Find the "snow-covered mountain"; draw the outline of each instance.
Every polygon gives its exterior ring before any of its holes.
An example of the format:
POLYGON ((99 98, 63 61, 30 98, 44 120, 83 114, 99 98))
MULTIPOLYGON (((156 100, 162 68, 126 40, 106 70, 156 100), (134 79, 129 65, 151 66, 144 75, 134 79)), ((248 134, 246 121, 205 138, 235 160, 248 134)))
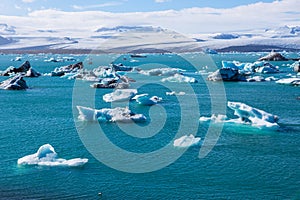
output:
POLYGON ((271 29, 255 30, 249 31, 220 33, 183 35, 174 31, 159 27, 149 26, 129 26, 99 27, 92 30, 82 27, 78 27, 71 30, 61 29, 35 29, 31 27, 16 27, 5 24, 0 24, 0 51, 15 49, 22 50, 73 49, 99 50, 105 52, 115 52, 122 53, 126 52, 151 51, 156 51, 161 52, 165 51, 176 52, 183 52, 200 51, 207 48, 225 51, 237 51, 241 50, 245 51, 277 49, 281 49, 300 50, 300 26, 291 27, 287 26, 271 29))

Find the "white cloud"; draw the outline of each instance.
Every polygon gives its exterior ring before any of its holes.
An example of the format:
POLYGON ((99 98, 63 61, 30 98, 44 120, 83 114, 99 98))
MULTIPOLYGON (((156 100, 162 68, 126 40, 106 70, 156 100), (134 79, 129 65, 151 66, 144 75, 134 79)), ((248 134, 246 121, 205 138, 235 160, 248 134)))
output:
POLYGON ((160 3, 169 2, 172 0, 155 0, 156 3, 160 3))
MULTIPOLYGON (((263 3, 261 2, 253 4, 241 6, 229 9, 203 8, 196 7, 177 11, 171 10, 152 12, 138 12, 118 13, 94 11, 66 12, 52 9, 46 10, 33 11, 26 16, 0 16, 2 22, 14 26, 30 30, 43 28, 47 29, 62 30, 69 30, 70 35, 75 33, 77 29, 77 34, 92 33, 95 29, 105 26, 110 27, 118 25, 150 25, 159 26, 183 33, 200 33, 223 32, 230 32, 242 30, 246 30, 270 28, 286 25, 300 25, 299 0, 284 0, 280 1, 275 1, 271 3, 263 3)), ((81 9, 87 9, 88 6, 81 9)))
POLYGON ((22 0, 22 2, 27 3, 32 3, 36 0, 22 0))
POLYGON ((118 6, 123 4, 120 2, 110 2, 108 3, 99 4, 93 5, 88 5, 84 6, 74 5, 71 7, 77 10, 83 10, 97 8, 109 7, 114 6, 118 6))

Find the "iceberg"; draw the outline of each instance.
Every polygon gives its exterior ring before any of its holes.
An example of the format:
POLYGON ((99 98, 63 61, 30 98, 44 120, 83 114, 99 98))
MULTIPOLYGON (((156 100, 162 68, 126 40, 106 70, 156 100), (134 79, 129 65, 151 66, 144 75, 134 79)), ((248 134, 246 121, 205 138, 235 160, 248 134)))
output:
POLYGON ((176 147, 180 147, 184 148, 192 146, 198 145, 201 139, 200 137, 195 137, 194 135, 190 134, 191 135, 186 135, 179 138, 175 140, 174 139, 173 146, 176 147))
POLYGON ((228 69, 239 70, 240 75, 241 74, 246 74, 244 75, 250 74, 254 72, 261 73, 278 73, 279 71, 276 67, 271 64, 267 62, 261 61, 257 61, 253 63, 242 63, 238 61, 222 61, 222 68, 224 69, 228 69))
POLYGON ((210 121, 214 123, 239 124, 243 124, 248 125, 259 128, 260 129, 278 129, 279 125, 277 123, 279 119, 278 116, 274 115, 271 114, 259 109, 255 108, 254 108, 243 103, 237 102, 229 102, 228 101, 227 106, 234 111, 234 115, 238 117, 238 118, 233 119, 229 119, 226 115, 213 115, 210 117, 200 117, 199 121, 203 122, 207 122, 210 121))
POLYGON ((279 53, 274 51, 273 49, 269 54, 265 56, 260 58, 259 61, 287 61, 288 59, 284 57, 284 56, 279 53))
POLYGON ((139 70, 139 73, 150 76, 174 76, 175 74, 179 74, 183 72, 184 70, 177 68, 155 68, 157 69, 145 70, 139 70))
POLYGON ((51 76, 62 76, 66 74, 67 73, 72 73, 76 72, 81 69, 83 68, 83 64, 82 62, 78 62, 78 63, 66 66, 58 67, 54 69, 55 70, 50 73, 51 76))
POLYGON ((176 93, 178 92, 173 91, 171 92, 166 92, 166 95, 173 96, 181 96, 185 95, 185 92, 181 92, 183 91, 176 93))
POLYGON ((24 90, 28 89, 28 87, 25 80, 24 80, 22 75, 17 75, 15 76, 10 78, 0 83, 0 89, 9 90, 24 90))
POLYGON ((135 89, 118 89, 113 92, 108 94, 103 95, 103 100, 106 102, 114 102, 127 101, 129 100, 137 94, 137 90, 135 89))
POLYGON ((142 122, 146 121, 146 117, 144 115, 140 114, 136 114, 134 113, 126 107, 127 108, 116 107, 118 108, 105 108, 98 110, 91 108, 81 106, 77 106, 79 113, 78 119, 84 121, 89 121, 110 122, 121 122, 125 123, 134 122, 142 122))
POLYGON ((276 82, 276 83, 281 84, 289 85, 298 86, 300 85, 300 78, 283 78, 285 79, 281 79, 277 81, 276 82))
POLYGON ((161 99, 163 98, 157 97, 159 96, 154 96, 150 97, 149 94, 139 94, 141 95, 137 95, 132 98, 132 100, 136 100, 137 103, 141 105, 148 106, 154 105, 163 100, 161 99))
POLYGON ((57 158, 57 154, 54 149, 50 144, 45 144, 40 147, 36 153, 22 157, 17 161, 18 165, 31 165, 50 166, 56 166, 73 167, 77 167, 82 166, 88 162, 88 159, 84 158, 76 158, 68 160, 60 158, 57 158))
POLYGON ((242 81, 246 81, 245 75, 239 73, 239 70, 235 69, 227 68, 222 68, 214 72, 208 76, 207 80, 212 81, 242 81))
POLYGON ((185 83, 196 83, 198 82, 195 78, 186 76, 179 74, 175 74, 174 76, 166 77, 168 78, 164 78, 160 81, 165 82, 170 82, 185 83))
POLYGON ((12 66, 8 67, 8 68, 0 74, 3 76, 12 76, 17 74, 21 74, 27 77, 36 77, 41 76, 41 74, 32 68, 29 61, 25 61, 20 67, 16 68, 12 66))

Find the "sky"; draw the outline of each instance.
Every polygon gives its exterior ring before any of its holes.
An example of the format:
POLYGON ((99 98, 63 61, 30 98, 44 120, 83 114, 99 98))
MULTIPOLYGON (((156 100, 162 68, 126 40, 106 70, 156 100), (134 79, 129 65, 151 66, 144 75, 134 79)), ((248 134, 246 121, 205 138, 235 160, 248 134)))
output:
POLYGON ((53 9, 70 12, 71 11, 95 11, 118 12, 143 12, 169 10, 180 10, 185 8, 200 7, 223 8, 231 8, 237 6, 250 4, 258 2, 271 2, 274 0, 113 0, 111 1, 103 0, 39 0, 1 0, 0 10, 1 10, 0 14, 9 15, 25 15, 31 12, 36 10, 53 9))
POLYGON ((196 34, 200 33, 227 32, 242 31, 255 29, 272 28, 286 25, 293 26, 300 25, 300 21, 299 0, 115 0, 111 1, 99 0, 27 0, 1 0, 0 9, 0 24, 7 24, 11 26, 27 28, 36 29, 69 29, 84 28, 88 30, 93 30, 103 27, 111 27, 119 25, 147 25, 158 26, 176 31, 182 33, 196 34))

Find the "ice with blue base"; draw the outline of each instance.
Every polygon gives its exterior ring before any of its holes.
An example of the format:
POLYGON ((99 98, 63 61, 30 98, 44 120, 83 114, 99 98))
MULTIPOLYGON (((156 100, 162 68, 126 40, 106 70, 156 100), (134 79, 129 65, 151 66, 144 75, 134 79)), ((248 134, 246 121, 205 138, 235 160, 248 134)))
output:
POLYGON ((142 122, 146 121, 146 117, 144 115, 140 114, 136 114, 134 113, 126 107, 124 108, 119 107, 115 108, 104 108, 99 110, 87 107, 79 106, 77 106, 79 113, 78 119, 84 121, 89 121, 110 122, 121 122, 125 123, 136 122, 142 122))
POLYGON ((132 98, 132 100, 136 100, 137 103, 141 105, 147 106, 151 106, 156 104, 161 101, 162 101, 162 98, 157 96, 149 96, 149 94, 139 94, 141 95, 137 95, 132 98))
POLYGON ((58 158, 57 154, 54 149, 50 144, 45 144, 40 147, 36 153, 22 157, 17 161, 18 165, 31 165, 50 166, 56 166, 73 167, 77 167, 82 166, 88 162, 88 159, 84 158, 76 158, 67 160, 62 158, 58 158))
POLYGON ((226 115, 213 115, 210 117, 200 117, 200 122, 205 122, 210 121, 215 123, 236 124, 243 124, 247 125, 261 129, 278 129, 279 127, 278 123, 277 123, 279 119, 278 116, 274 115, 271 114, 259 109, 250 106, 240 102, 230 102, 230 100, 227 104, 229 108, 233 110, 234 111, 234 115, 238 117, 238 118, 233 119, 229 119, 226 115))

